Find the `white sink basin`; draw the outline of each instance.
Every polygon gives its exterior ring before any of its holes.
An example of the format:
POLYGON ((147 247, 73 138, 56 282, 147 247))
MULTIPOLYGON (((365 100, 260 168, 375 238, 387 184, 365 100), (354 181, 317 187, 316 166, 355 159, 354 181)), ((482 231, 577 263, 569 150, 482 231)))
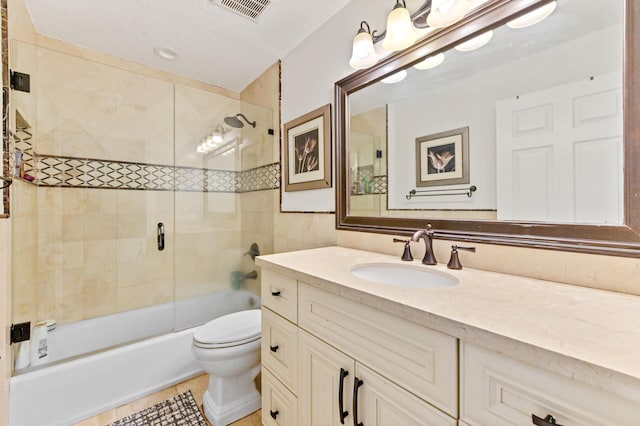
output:
POLYGON ((458 279, 451 275, 434 269, 427 269, 427 267, 420 267, 408 265, 379 263, 375 264, 368 264, 358 265, 351 269, 351 273, 357 277, 367 280, 379 283, 398 287, 409 288, 441 288, 448 287, 458 284, 458 279))

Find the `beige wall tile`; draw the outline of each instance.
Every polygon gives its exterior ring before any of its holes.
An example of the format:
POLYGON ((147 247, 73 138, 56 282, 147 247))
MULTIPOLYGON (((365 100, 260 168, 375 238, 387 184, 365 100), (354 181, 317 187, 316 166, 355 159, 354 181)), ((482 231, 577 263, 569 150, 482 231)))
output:
POLYGON ((85 241, 84 248, 85 266, 95 265, 117 264, 117 240, 113 239, 111 240, 103 240, 85 241))

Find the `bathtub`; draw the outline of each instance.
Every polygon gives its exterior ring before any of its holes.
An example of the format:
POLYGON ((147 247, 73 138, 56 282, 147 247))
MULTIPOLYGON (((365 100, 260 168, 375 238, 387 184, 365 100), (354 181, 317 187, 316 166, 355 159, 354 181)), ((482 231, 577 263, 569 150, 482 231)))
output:
POLYGON ((191 343, 194 327, 222 315, 240 310, 258 308, 260 303, 259 297, 247 291, 225 291, 195 298, 58 326, 48 337, 50 358, 48 364, 29 371, 17 373, 10 381, 9 406, 9 426, 67 426, 180 382, 202 372, 191 353, 191 343), (90 351, 99 351, 85 356, 77 356, 90 351), (121 345, 111 349, 104 349, 115 345, 121 345), (175 327, 176 332, 166 333, 175 327), (134 343, 125 343, 144 338, 134 343))

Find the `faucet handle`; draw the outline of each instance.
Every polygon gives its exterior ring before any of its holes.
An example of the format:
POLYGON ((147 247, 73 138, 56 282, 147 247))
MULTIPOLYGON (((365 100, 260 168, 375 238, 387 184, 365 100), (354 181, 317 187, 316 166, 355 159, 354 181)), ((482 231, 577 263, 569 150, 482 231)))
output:
POLYGON ((447 266, 450 270, 451 269, 459 270, 463 268, 461 263, 459 259, 458 250, 462 250, 466 251, 475 252, 477 248, 473 247, 467 247, 459 246, 454 244, 452 247, 451 256, 447 266))
POLYGON ((401 258, 404 261, 413 261, 413 257, 410 248, 410 240, 406 240, 395 238, 393 238, 393 242, 396 243, 404 243, 404 251, 401 258))

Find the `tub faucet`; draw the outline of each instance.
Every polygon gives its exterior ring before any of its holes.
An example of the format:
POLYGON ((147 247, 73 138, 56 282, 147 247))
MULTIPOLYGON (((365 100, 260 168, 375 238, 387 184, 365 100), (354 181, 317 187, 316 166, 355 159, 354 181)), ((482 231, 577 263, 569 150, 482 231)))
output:
POLYGON ((433 238, 434 232, 430 223, 425 229, 416 231, 413 235, 411 239, 412 241, 417 242, 422 238, 425 243, 425 254, 421 262, 426 265, 436 265, 437 263, 433 249, 433 238))

